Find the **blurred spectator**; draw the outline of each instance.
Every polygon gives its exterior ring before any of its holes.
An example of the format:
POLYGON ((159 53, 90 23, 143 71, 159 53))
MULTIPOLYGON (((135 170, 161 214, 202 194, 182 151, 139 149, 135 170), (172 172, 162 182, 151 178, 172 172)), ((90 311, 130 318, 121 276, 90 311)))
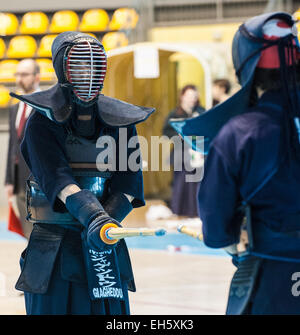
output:
MULTIPOLYGON (((26 220, 26 203, 25 199, 26 181, 30 172, 20 152, 20 145, 23 138, 26 122, 32 111, 32 107, 21 102, 12 106, 9 111, 9 145, 8 150, 5 183, 5 190, 9 202, 13 202, 14 195, 16 196, 16 200, 18 213, 16 213, 20 220, 23 235, 28 239, 32 229, 32 224, 26 220)), ((18 64, 15 75, 17 88, 22 91, 22 93, 27 94, 39 91, 40 71, 38 64, 32 59, 23 59, 18 64)))
MULTIPOLYGON (((193 162, 196 156, 201 154, 195 152, 190 149, 188 157, 182 160, 182 167, 181 171, 173 171, 172 194, 169 206, 174 214, 181 216, 192 217, 198 217, 197 202, 197 194, 199 183, 195 182, 186 182, 186 175, 194 173, 190 169, 190 167, 195 167, 195 162, 193 162), (189 168, 187 172, 187 163, 189 168)), ((182 89, 179 96, 179 102, 177 107, 171 111, 166 120, 163 129, 163 134, 169 137, 178 136, 177 132, 170 126, 169 121, 170 119, 179 118, 189 118, 198 116, 205 111, 203 107, 200 106, 199 99, 199 93, 195 85, 185 85, 182 89)), ((174 150, 171 156, 171 162, 174 162, 174 150)), ((183 155, 183 145, 181 154, 183 155)))
POLYGON ((229 98, 229 93, 231 89, 231 85, 228 79, 217 79, 213 81, 212 93, 213 101, 213 106, 217 105, 217 104, 222 102, 229 98))

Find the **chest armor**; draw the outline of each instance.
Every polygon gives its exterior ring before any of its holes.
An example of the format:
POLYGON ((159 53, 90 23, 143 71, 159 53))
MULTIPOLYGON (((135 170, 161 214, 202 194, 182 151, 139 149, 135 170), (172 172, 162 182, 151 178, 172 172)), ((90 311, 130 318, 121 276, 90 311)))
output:
MULTIPOLYGON (((76 136, 71 133, 67 135, 65 146, 67 159, 72 170, 75 181, 77 182, 81 189, 87 189, 94 193, 98 200, 102 203, 107 199, 109 192, 109 181, 113 173, 110 171, 104 171, 104 167, 108 167, 105 161, 101 164, 97 163, 97 156, 105 149, 101 148, 97 148, 95 141, 76 136)), ((37 222, 42 223, 65 224, 79 224, 67 211, 63 213, 53 211, 49 202, 45 195, 37 183, 30 178, 27 183, 27 206, 28 220, 33 223, 37 222)))

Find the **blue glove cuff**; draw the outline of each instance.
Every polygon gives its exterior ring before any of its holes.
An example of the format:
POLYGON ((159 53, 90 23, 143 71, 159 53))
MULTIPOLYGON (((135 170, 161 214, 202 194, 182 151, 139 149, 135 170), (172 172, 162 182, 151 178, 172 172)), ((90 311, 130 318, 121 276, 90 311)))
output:
POLYGON ((105 211, 101 204, 93 193, 88 190, 84 189, 80 191, 67 197, 65 206, 73 217, 75 217, 84 227, 88 227, 89 223, 98 215, 105 212, 105 211))
POLYGON ((130 213, 133 208, 132 204, 124 194, 120 192, 118 192, 113 194, 107 199, 103 205, 105 209, 105 210, 108 214, 110 216, 119 222, 123 222, 121 221, 130 213))

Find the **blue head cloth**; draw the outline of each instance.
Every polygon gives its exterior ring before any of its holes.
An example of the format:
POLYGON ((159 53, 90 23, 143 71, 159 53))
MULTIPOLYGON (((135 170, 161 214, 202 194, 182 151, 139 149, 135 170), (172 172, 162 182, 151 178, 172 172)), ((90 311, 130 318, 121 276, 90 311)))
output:
POLYGON ((266 21, 275 18, 282 19, 293 25, 294 21, 290 14, 282 12, 276 12, 260 15, 250 19, 240 26, 234 37, 232 45, 232 54, 233 62, 239 82, 241 85, 241 89, 231 97, 224 102, 215 106, 206 112, 195 118, 175 121, 171 119, 170 123, 175 130, 191 145, 193 149, 204 153, 208 153, 210 143, 225 123, 233 117, 246 111, 249 105, 255 71, 256 67, 266 43, 271 43, 264 39, 262 29, 266 21), (195 140, 195 136, 201 137, 200 141, 195 140))

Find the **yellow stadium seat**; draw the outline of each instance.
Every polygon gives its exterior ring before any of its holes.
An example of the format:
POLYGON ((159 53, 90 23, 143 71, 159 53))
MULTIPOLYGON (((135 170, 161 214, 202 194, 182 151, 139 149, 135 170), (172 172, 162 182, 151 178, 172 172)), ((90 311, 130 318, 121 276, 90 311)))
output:
POLYGON ((17 60, 4 60, 0 62, 0 82, 15 82, 15 74, 18 62, 17 60))
POLYGON ((300 8, 298 8, 298 10, 293 14, 293 18, 297 21, 299 21, 300 19, 300 8))
POLYGON ((298 10, 293 14, 293 18, 297 21, 298 21, 296 25, 298 32, 298 38, 300 41, 300 8, 298 8, 298 10))
POLYGON ((36 61, 38 64, 40 68, 40 77, 41 81, 51 81, 56 79, 56 77, 55 72, 53 67, 52 62, 50 59, 46 59, 40 58, 42 59, 37 59, 36 61))
POLYGON ((10 94, 9 96, 9 91, 5 86, 1 85, 0 86, 0 108, 6 107, 8 106, 11 99, 10 94))
POLYGON ((0 38, 0 58, 3 58, 5 54, 6 48, 6 46, 4 40, 0 38))
POLYGON ((86 34, 87 34, 97 39, 98 39, 96 35, 94 33, 86 32, 86 34))
POLYGON ((66 31, 72 31, 77 30, 77 29, 79 22, 79 18, 77 14, 73 11, 72 11, 66 10, 68 11, 59 11, 55 13, 54 14, 51 21, 50 25, 49 30, 52 33, 60 33, 66 31))
POLYGON ((109 22, 109 17, 106 11, 102 9, 92 9, 88 10, 83 14, 81 22, 79 26, 79 30, 83 32, 96 31, 102 31, 106 30, 109 22))
POLYGON ((104 35, 102 39, 102 43, 106 51, 108 51, 115 48, 126 46, 128 45, 128 40, 125 34, 121 32, 109 32, 104 35))
POLYGON ((17 33, 18 25, 19 27, 19 22, 16 16, 17 15, 15 15, 11 13, 0 13, 0 23, 1 21, 0 28, 0 35, 4 35, 2 36, 9 35, 13 35, 17 33))
POLYGON ((21 36, 16 36, 11 39, 8 46, 7 55, 8 58, 25 58, 32 57, 34 56, 36 52, 37 46, 35 39, 31 36, 25 35, 21 36))
POLYGON ((110 30, 131 29, 135 28, 138 21, 139 17, 136 11, 132 8, 118 8, 120 9, 116 9, 114 13, 111 21, 109 24, 109 28, 110 30))
POLYGON ((40 42, 37 52, 37 56, 40 57, 50 57, 52 56, 51 51, 51 47, 53 42, 57 35, 58 34, 49 34, 51 35, 47 35, 43 36, 40 42))
POLYGON ((42 12, 29 12, 25 14, 24 14, 21 21, 20 28, 20 33, 23 34, 43 34, 47 32, 47 27, 48 29, 49 22, 48 18, 46 14, 42 12))

